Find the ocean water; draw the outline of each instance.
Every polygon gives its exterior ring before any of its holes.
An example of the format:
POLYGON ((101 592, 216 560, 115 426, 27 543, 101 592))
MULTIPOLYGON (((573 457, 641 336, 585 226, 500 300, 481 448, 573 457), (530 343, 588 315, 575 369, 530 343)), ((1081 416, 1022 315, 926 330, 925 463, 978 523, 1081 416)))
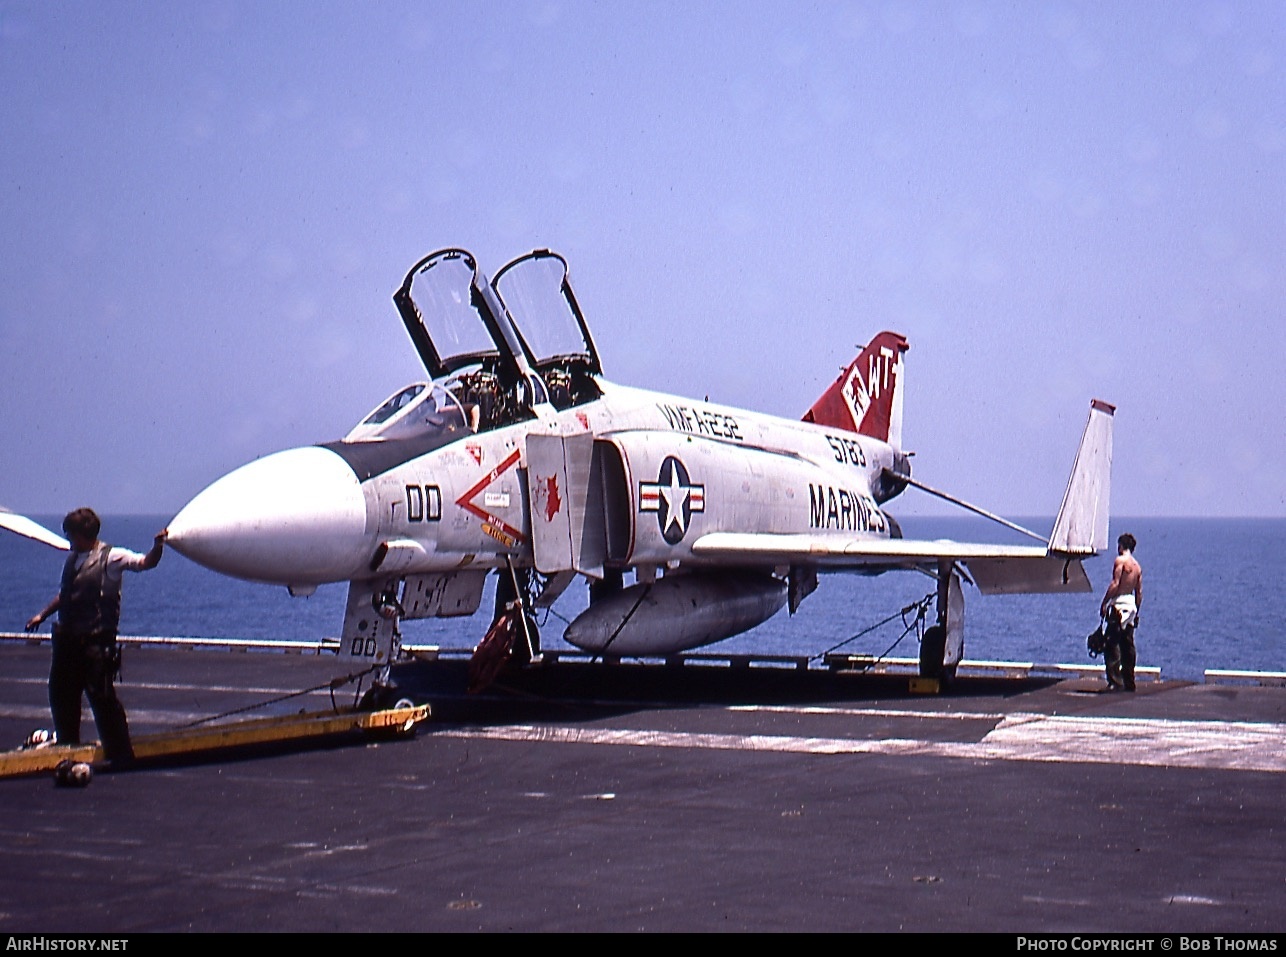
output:
MULTIPOLYGON (((1286 592, 1275 560, 1286 552, 1286 519, 1144 519, 1114 519, 1111 537, 1129 530, 1140 542, 1135 553, 1144 570, 1144 599, 1137 636, 1140 665, 1160 666, 1164 677, 1200 680, 1205 668, 1286 671, 1286 592)), ((314 640, 339 634, 347 585, 322 586, 309 598, 291 598, 284 588, 237 581, 211 573, 169 549, 155 571, 125 577, 122 630, 123 634, 282 640, 314 640)), ((855 639, 849 639, 934 590, 931 578, 904 572, 872 577, 848 574, 827 574, 793 618, 784 611, 752 631, 703 650, 722 653, 820 655, 831 649, 870 654, 888 653, 903 631, 900 619, 855 639)), ((1085 636, 1097 626, 1099 601, 1111 575, 1111 554, 1087 561, 1093 593, 1061 596, 983 596, 966 585, 966 658, 1047 663, 1097 663, 1085 653, 1085 636)), ((64 554, 0 529, 0 631, 17 631, 55 595, 64 554)), ((471 618, 404 622, 404 640, 453 648, 472 648, 486 631, 492 599, 489 587, 479 614, 471 618)), ((902 519, 906 537, 1031 544, 1001 527, 974 517, 902 519)), ((169 516, 105 516, 103 539, 144 552, 169 516)), ((587 603, 584 586, 573 584, 542 623, 542 642, 546 648, 562 648, 563 619, 572 619, 587 603)), ((894 657, 915 657, 917 650, 913 634, 891 649, 894 657)), ((1036 531, 1048 531, 1051 519, 1019 520, 1036 531)), ((59 528, 62 516, 33 516, 48 527, 59 528)))

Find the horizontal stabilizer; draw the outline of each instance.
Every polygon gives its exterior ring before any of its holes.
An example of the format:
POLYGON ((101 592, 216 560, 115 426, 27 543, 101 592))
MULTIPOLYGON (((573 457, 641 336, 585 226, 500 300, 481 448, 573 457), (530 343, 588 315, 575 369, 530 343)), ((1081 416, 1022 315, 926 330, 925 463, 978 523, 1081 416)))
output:
POLYGON ((980 559, 967 562, 968 570, 980 592, 985 595, 1078 592, 1092 591, 1089 580, 1080 559, 1051 556, 1043 559, 980 559))
POLYGON ((1075 555, 1089 555, 1107 548, 1108 536, 1114 407, 1100 400, 1092 400, 1089 415, 1062 504, 1055 521, 1049 544, 1051 552, 1075 555))
POLYGON ((70 551, 70 543, 62 537, 30 519, 4 509, 0 507, 0 528, 4 528, 23 536, 64 551, 70 551))

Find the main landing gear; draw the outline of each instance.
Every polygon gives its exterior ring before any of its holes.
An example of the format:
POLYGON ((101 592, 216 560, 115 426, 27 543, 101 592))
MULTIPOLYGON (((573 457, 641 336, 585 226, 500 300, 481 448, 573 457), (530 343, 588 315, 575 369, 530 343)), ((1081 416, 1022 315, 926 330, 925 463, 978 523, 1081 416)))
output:
POLYGON ((531 570, 515 568, 511 565, 500 573, 496 588, 495 615, 492 625, 475 650, 469 662, 467 689, 469 693, 478 693, 490 686, 509 662, 524 666, 540 654, 539 631, 535 620, 527 610, 530 606, 533 583, 531 570))
POLYGON ((919 657, 919 672, 921 677, 933 679, 944 685, 954 678, 963 653, 964 635, 964 601, 960 575, 951 562, 943 561, 938 564, 938 583, 936 603, 937 622, 926 630, 921 641, 919 657))

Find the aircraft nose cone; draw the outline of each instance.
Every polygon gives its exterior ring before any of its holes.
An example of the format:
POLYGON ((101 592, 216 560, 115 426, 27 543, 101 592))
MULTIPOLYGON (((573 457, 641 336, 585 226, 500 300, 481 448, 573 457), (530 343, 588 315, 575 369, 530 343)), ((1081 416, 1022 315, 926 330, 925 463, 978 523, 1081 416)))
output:
POLYGON ((251 580, 296 585, 314 584, 346 579, 369 558, 366 542, 366 506, 359 480, 347 463, 333 452, 318 446, 281 451, 250 463, 217 480, 188 503, 169 524, 167 544, 195 562, 222 573, 251 580))

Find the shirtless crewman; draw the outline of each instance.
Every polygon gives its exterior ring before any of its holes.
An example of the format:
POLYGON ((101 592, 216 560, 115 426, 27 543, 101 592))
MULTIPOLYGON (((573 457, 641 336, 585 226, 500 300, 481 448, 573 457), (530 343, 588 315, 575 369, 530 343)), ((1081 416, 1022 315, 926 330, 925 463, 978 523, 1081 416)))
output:
POLYGON ((1107 589, 1101 604, 1100 613, 1107 621, 1107 641, 1104 653, 1108 691, 1133 691, 1135 687, 1134 673, 1136 661, 1134 634, 1142 598, 1142 569, 1133 554, 1137 540, 1127 532, 1118 538, 1118 556, 1114 563, 1112 580, 1107 589))

